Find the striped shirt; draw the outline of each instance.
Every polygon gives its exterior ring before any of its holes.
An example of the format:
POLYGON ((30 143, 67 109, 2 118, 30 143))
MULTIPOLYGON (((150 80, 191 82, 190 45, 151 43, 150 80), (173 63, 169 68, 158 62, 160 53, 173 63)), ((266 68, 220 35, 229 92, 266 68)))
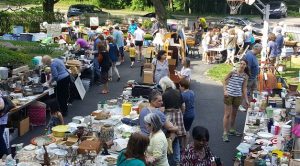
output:
POLYGON ((236 72, 232 72, 232 73, 229 79, 228 83, 227 88, 226 87, 229 96, 238 97, 238 96, 242 96, 242 92, 243 82, 246 80, 247 76, 245 73, 241 74, 239 74, 236 72))

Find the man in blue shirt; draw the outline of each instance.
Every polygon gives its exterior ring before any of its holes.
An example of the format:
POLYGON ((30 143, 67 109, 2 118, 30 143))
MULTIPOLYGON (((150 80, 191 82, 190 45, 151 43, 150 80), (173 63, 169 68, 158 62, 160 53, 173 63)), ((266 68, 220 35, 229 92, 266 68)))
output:
MULTIPOLYGON (((258 43, 256 43, 252 48, 252 50, 247 51, 247 52, 244 58, 248 62, 248 66, 250 73, 250 74, 247 85, 248 97, 250 98, 249 101, 251 101, 251 98, 254 90, 257 90, 257 77, 259 73, 259 65, 258 60, 256 56, 260 53, 262 49, 262 45, 258 43)), ((240 112, 241 111, 244 111, 245 109, 241 107, 239 107, 240 112)), ((243 101, 243 106, 247 105, 245 103, 247 102, 243 101)))
POLYGON ((119 50, 119 53, 121 57, 121 62, 124 62, 124 40, 123 33, 117 25, 114 30, 111 26, 110 30, 116 44, 119 50))

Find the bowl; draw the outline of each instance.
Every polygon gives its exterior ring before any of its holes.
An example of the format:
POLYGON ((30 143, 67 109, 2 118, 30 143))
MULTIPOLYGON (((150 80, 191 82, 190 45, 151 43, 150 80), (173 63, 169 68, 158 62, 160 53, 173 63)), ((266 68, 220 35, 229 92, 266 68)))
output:
POLYGON ((65 136, 65 132, 69 131, 69 126, 67 125, 59 125, 52 128, 52 133, 54 137, 64 137, 65 136))

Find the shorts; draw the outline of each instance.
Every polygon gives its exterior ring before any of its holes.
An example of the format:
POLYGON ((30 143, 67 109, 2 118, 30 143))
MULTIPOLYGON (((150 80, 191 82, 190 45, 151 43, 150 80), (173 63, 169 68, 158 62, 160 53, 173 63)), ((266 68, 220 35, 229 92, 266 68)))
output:
POLYGON ((239 107, 239 105, 240 105, 242 101, 242 97, 240 96, 235 97, 233 96, 224 96, 224 104, 228 105, 232 105, 234 107, 239 107))
POLYGON ((130 57, 131 62, 135 62, 135 57, 130 57))
POLYGON ((135 41, 135 45, 138 46, 143 46, 143 41, 135 41))

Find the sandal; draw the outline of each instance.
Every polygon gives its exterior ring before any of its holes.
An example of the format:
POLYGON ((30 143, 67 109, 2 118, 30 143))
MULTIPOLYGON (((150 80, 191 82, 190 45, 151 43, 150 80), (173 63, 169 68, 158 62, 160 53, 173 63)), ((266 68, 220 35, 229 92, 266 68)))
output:
POLYGON ((101 91, 100 94, 108 94, 110 92, 108 91, 101 91))

